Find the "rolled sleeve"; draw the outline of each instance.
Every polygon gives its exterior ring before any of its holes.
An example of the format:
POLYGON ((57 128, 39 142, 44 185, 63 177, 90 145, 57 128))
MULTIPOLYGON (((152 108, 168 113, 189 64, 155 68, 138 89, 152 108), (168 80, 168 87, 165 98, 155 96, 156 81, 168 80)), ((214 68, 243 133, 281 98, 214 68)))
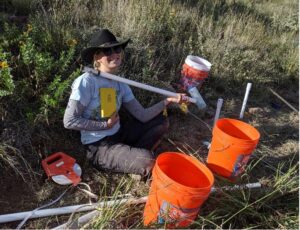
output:
POLYGON ((70 96, 70 99, 78 101, 84 106, 87 106, 89 103, 92 97, 92 85, 90 81, 86 78, 82 77, 75 80, 72 86, 72 92, 70 96))
POLYGON ((123 84, 123 94, 122 101, 123 103, 127 103, 135 98, 130 87, 128 86, 129 85, 123 84))

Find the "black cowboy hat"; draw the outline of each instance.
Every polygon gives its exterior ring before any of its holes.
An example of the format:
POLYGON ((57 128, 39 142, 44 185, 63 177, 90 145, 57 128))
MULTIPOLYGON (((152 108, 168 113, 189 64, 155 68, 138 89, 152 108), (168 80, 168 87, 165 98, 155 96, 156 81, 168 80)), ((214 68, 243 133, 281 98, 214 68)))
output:
POLYGON ((117 46, 121 46, 124 48, 126 47, 130 40, 131 39, 127 39, 123 41, 118 41, 114 35, 107 29, 102 29, 100 30, 99 30, 93 34, 89 43, 89 47, 85 48, 81 53, 81 57, 85 64, 91 64, 93 60, 93 55, 94 55, 96 51, 106 48, 116 47, 117 46))

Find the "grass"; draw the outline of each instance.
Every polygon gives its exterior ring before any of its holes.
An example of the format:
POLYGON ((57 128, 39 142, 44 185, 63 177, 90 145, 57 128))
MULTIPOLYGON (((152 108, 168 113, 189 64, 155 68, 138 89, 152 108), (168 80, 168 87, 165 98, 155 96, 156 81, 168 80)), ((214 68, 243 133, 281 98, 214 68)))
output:
POLYGON ((23 156, 20 150, 6 143, 1 142, 3 143, 0 143, 0 166, 5 169, 6 168, 11 168, 15 172, 16 176, 20 176, 24 182, 30 182, 32 183, 35 177, 35 176, 31 167, 29 163, 23 156))
MULTIPOLYGON (((1 70, 0 87, 6 96, 0 96, 0 169, 6 173, 0 176, 0 200, 5 204, 2 213, 31 210, 60 194, 62 188, 47 180, 40 165, 42 159, 54 152, 64 151, 74 157, 83 169, 83 179, 103 201, 118 199, 119 194, 130 193, 135 197, 141 197, 148 194, 150 183, 133 182, 128 176, 99 172, 91 168, 87 161, 77 132, 64 130, 61 122, 72 82, 80 73, 80 51, 85 47, 90 36, 97 28, 108 28, 120 38, 131 38, 132 42, 126 51, 126 61, 120 73, 130 79, 171 90, 177 90, 181 67, 187 55, 192 54, 206 58, 213 64, 209 77, 201 91, 208 105, 207 112, 201 113, 191 105, 189 110, 203 121, 190 114, 184 114, 175 108, 170 109, 171 128, 160 147, 162 151, 180 151, 205 161, 208 151, 202 142, 212 140, 211 132, 205 123, 211 126, 217 99, 221 96, 224 100, 221 117, 238 118, 247 81, 254 83, 247 106, 261 109, 255 113, 246 112, 244 120, 258 129, 261 134, 260 142, 245 172, 236 183, 241 184, 260 181, 263 189, 227 191, 223 190, 212 194, 202 207, 200 213, 191 228, 268 228, 299 229, 298 190, 299 116, 268 91, 269 86, 298 109, 299 105, 298 75, 299 71, 298 34, 298 1, 208 0, 197 1, 187 0, 136 1, 132 0, 68 1, 5 0, 0 8, 0 62, 8 65, 1 70), (14 196, 20 197, 20 201, 12 207, 11 203, 14 196)), ((143 204, 131 206, 123 205, 102 208, 100 215, 83 228, 143 228, 143 204)), ((61 216, 28 221, 26 228, 51 228, 67 221, 70 216, 61 216)), ((88 203, 88 198, 75 188, 59 202, 59 206, 83 203, 88 203)), ((134 93, 143 105, 147 106, 161 100, 161 96, 133 88, 134 93)), ((231 183, 217 176, 215 186, 222 187, 231 183)), ((150 228, 166 228, 166 226, 153 224, 150 228)), ((17 226, 13 223, 1 227, 12 228, 17 226)))

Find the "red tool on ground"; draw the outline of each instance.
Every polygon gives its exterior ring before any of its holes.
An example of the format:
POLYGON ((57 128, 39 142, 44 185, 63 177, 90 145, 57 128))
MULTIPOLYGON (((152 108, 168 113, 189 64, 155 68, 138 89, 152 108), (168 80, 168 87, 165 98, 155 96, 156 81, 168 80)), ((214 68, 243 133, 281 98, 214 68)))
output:
POLYGON ((79 165, 77 164, 75 159, 62 152, 58 152, 51 155, 42 161, 42 165, 46 173, 49 178, 51 177, 56 183, 63 185, 72 184, 75 186, 81 181, 81 178, 80 178, 82 171, 79 165))

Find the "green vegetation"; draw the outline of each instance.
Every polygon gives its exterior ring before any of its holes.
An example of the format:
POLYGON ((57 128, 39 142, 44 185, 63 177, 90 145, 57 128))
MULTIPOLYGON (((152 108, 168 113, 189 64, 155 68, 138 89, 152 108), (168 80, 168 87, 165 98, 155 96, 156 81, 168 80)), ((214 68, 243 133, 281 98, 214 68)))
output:
MULTIPOLYGON (((145 0, 141 1, 129 0, 76 0, 65 1, 61 0, 3 0, 0 10, 0 170, 12 178, 17 174, 36 192, 43 191, 43 172, 40 166, 41 159, 55 151, 65 151, 76 157, 83 167, 88 167, 84 160, 84 151, 80 144, 77 132, 64 130, 62 123, 63 114, 68 98, 72 81, 81 73, 80 51, 85 47, 90 36, 97 28, 108 28, 121 38, 131 38, 132 42, 126 51, 126 61, 120 74, 130 79, 159 87, 173 90, 180 79, 180 69, 188 53, 203 57, 213 64, 208 81, 202 91, 210 108, 214 108, 218 97, 224 97, 223 115, 230 117, 236 114, 244 93, 246 82, 254 83, 248 104, 264 109, 263 115, 257 114, 246 116, 247 122, 258 128, 262 135, 261 140, 247 171, 238 182, 245 183, 259 181, 265 186, 260 190, 240 190, 232 192, 224 191, 211 195, 209 199, 203 206, 199 216, 191 228, 272 228, 299 229, 298 188, 298 141, 299 137, 298 122, 298 114, 292 112, 282 104, 279 110, 270 106, 279 102, 266 91, 268 87, 274 88, 298 109, 298 87, 299 67, 298 38, 299 34, 298 15, 298 0, 203 0, 199 1, 187 0, 145 0)), ((142 216, 143 206, 139 205, 135 207, 122 205, 114 208, 105 208, 100 216, 88 224, 87 228, 142 228, 142 216)), ((83 173, 88 175, 99 184, 93 187, 104 197, 134 191, 137 196, 146 196, 150 185, 141 182, 138 186, 125 177, 115 177, 115 191, 106 180, 110 180, 110 175, 88 170, 83 173)), ((184 146, 179 146, 177 140, 175 150, 182 149, 188 154, 199 157, 201 138, 183 138, 189 134, 171 129, 168 139, 181 140, 184 146)), ((155 103, 161 96, 133 88, 136 97, 146 106, 155 103)), ((58 224, 57 220, 50 219, 44 222, 33 221, 25 227, 36 228, 43 228, 58 224)), ((188 120, 194 119, 175 110, 176 128, 189 124, 188 120)), ((36 208, 35 203, 54 198, 50 194, 40 199, 35 197, 25 210, 36 208)), ((201 126, 202 138, 211 139, 211 133, 201 126)), ((228 182, 216 177, 216 186, 228 185, 228 182)), ((79 195, 78 201, 84 199, 79 195)))

